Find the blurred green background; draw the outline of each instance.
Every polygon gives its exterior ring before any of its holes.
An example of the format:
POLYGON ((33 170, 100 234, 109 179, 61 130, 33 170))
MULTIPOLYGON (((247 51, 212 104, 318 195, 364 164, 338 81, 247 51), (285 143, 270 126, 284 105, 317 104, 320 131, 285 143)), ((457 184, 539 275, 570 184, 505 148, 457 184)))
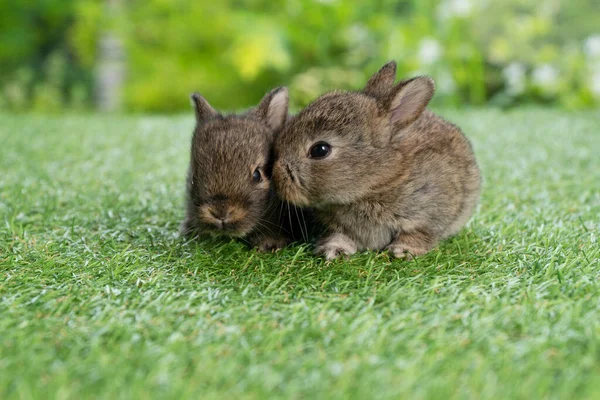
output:
POLYGON ((336 88, 360 88, 368 76, 389 60, 399 61, 399 75, 431 74, 437 82, 436 105, 490 105, 505 107, 531 103, 554 105, 570 109, 590 108, 600 104, 600 0, 365 0, 361 1, 319 0, 192 0, 40 0, 34 1, 0 0, 0 110, 55 112, 102 109, 138 112, 177 112, 189 109, 188 94, 199 89, 216 108, 235 109, 253 105, 268 89, 282 84, 291 87, 292 107, 301 107, 324 91, 336 88))

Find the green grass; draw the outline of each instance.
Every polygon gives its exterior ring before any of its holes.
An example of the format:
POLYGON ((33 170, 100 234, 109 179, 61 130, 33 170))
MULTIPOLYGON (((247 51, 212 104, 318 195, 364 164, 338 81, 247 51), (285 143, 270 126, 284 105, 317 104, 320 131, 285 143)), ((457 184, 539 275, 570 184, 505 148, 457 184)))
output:
POLYGON ((531 109, 507 113, 486 110, 442 113, 462 126, 473 142, 486 180, 480 209, 467 228, 428 255, 409 262, 390 259, 386 254, 367 253, 329 264, 311 255, 309 246, 297 246, 273 255, 259 254, 234 241, 183 242, 176 233, 183 214, 183 183, 193 117, 68 117, 0 116, 0 399, 15 398, 267 398, 483 398, 599 398, 600 385, 600 114, 531 109))

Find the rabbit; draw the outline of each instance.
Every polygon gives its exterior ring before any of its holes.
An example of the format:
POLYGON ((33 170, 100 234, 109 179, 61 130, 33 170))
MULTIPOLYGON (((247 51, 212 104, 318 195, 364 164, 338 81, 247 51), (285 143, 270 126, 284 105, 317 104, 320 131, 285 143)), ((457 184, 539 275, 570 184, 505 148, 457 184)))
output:
POLYGON ((203 234, 243 238, 262 251, 276 250, 289 244, 293 237, 292 228, 288 222, 292 220, 288 208, 281 203, 272 191, 270 183, 271 164, 271 152, 274 135, 283 125, 288 115, 288 89, 280 86, 265 95, 258 106, 243 114, 223 115, 217 111, 198 93, 192 94, 191 99, 195 110, 196 124, 191 143, 190 163, 186 181, 186 216, 180 227, 180 233, 184 236, 196 236, 203 234))
POLYGON ((395 257, 408 259, 427 253, 442 240, 455 234, 466 224, 475 210, 480 195, 481 175, 470 143, 459 128, 426 109, 434 93, 434 81, 425 75, 395 83, 397 65, 391 61, 370 78, 363 90, 354 92, 334 91, 320 96, 290 120, 278 135, 274 144, 273 182, 277 193, 284 200, 296 205, 313 208, 317 221, 323 225, 326 233, 316 245, 316 253, 330 260, 342 255, 351 255, 360 250, 387 250, 395 257))

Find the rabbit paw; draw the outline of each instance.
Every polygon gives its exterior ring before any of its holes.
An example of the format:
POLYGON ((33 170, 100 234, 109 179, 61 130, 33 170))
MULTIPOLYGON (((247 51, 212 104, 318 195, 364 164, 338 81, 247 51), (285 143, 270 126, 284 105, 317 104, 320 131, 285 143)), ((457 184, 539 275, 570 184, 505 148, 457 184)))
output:
POLYGON ((285 247, 290 243, 289 239, 282 237, 266 236, 255 240, 254 245, 260 252, 273 252, 285 247))
POLYGON ((315 253, 323 256, 328 260, 332 260, 342 255, 348 256, 356 253, 357 247, 353 240, 343 234, 334 234, 320 241, 315 249, 315 253))
POLYGON ((399 258, 403 258, 407 260, 412 260, 414 257, 426 254, 429 251, 425 248, 421 247, 410 246, 405 244, 399 243, 392 243, 386 248, 394 257, 399 258))

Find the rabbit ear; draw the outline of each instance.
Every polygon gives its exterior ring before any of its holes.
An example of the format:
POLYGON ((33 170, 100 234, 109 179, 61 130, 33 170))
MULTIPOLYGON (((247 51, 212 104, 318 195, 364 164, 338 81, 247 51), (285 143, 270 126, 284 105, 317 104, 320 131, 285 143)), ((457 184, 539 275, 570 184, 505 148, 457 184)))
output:
POLYGON ((206 99, 197 92, 195 92, 190 96, 195 112, 197 121, 202 121, 207 119, 218 114, 218 112, 208 103, 206 99))
POLYGON ((379 96, 383 95, 389 91, 393 85, 395 81, 396 77, 396 69, 397 67, 396 62, 392 61, 386 64, 376 73, 370 78, 365 87, 363 91, 367 94, 373 96, 379 96))
POLYGON ((409 125, 417 119, 425 109, 434 94, 434 82, 430 77, 422 76, 399 82, 392 90, 387 100, 387 109, 389 114, 390 122, 398 127, 403 127, 409 125))
POLYGON ((281 87, 274 89, 266 95, 265 95, 256 109, 255 114, 269 126, 274 131, 279 130, 283 125, 286 119, 288 112, 289 95, 287 87, 281 87))

